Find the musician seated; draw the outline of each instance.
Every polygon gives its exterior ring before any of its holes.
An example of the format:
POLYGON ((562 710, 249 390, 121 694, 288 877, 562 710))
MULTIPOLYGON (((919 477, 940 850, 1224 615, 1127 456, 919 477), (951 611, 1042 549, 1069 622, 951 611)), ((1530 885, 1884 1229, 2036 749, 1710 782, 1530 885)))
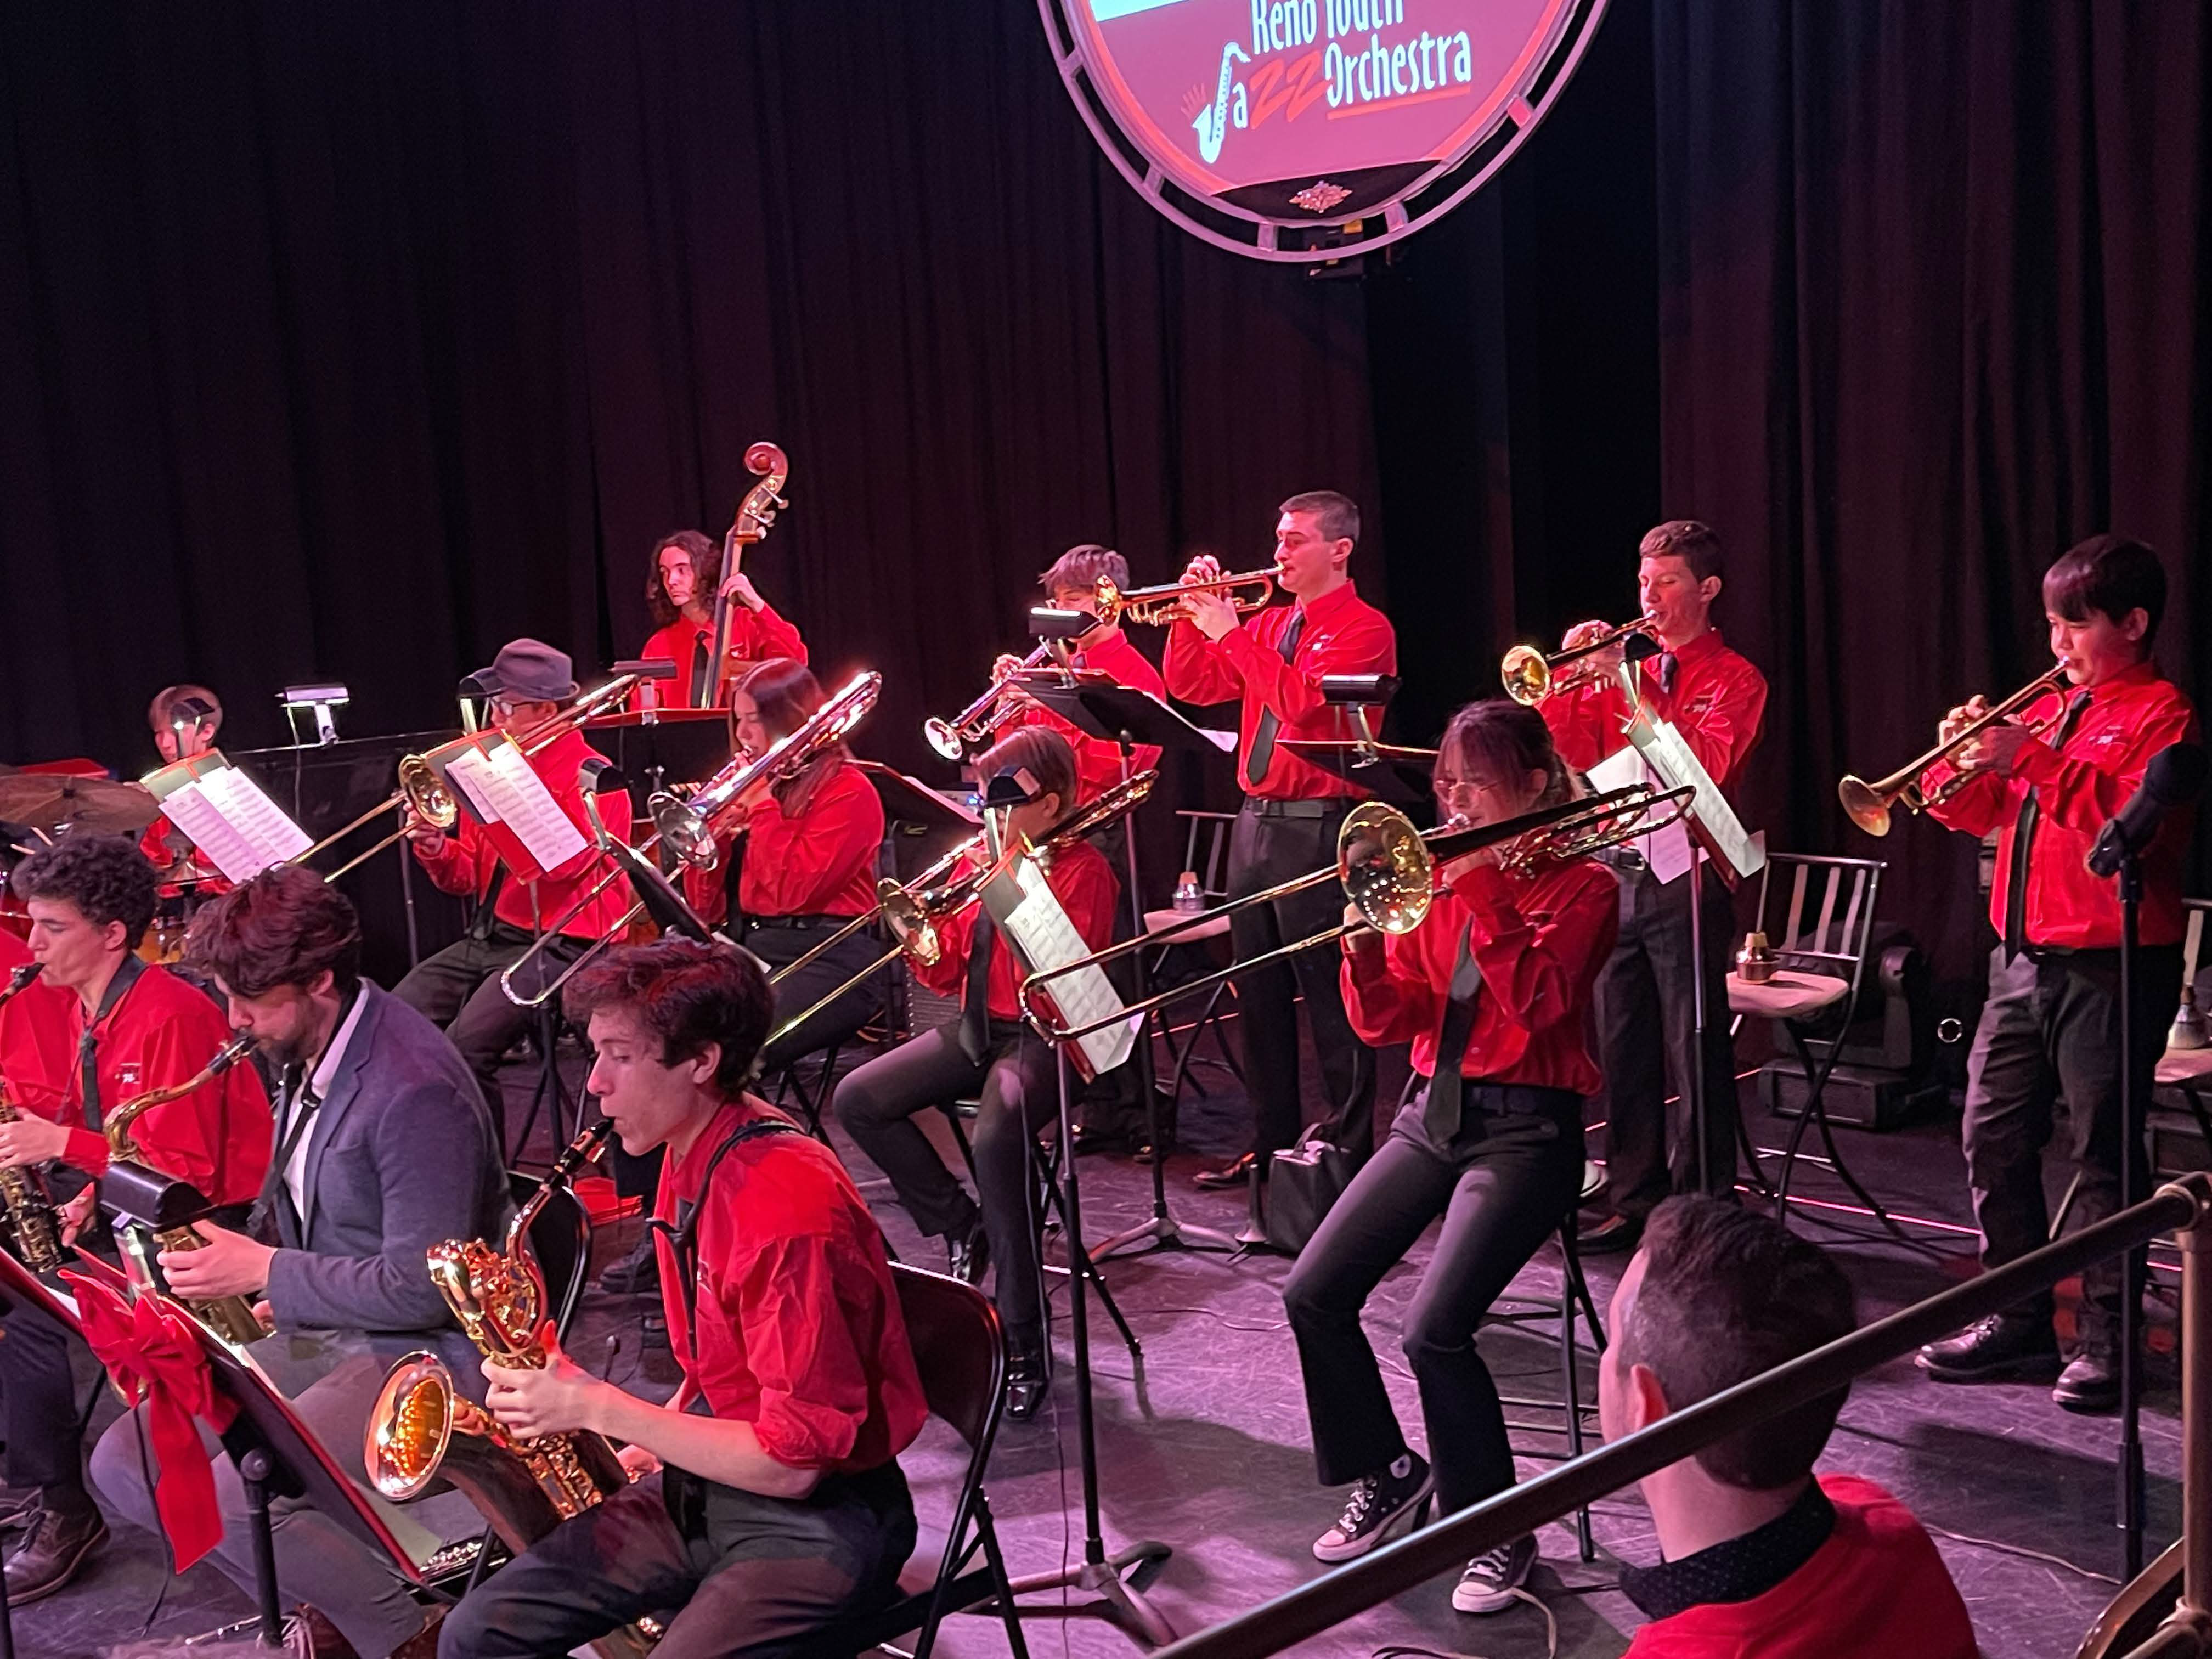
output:
POLYGON ((728 623, 724 662, 716 672, 719 680, 751 663, 784 657, 805 664, 808 653, 798 629, 772 608, 741 569, 721 580, 722 545, 696 530, 672 532, 655 544, 647 590, 647 607, 657 627, 640 653, 644 659, 666 658, 676 665, 676 679, 660 683, 659 701, 681 706, 710 706, 717 698, 701 693, 700 678, 712 650, 717 593, 727 599, 728 623))
MULTIPOLYGON (((159 872, 162 915, 188 921, 190 909, 198 902, 229 890, 230 884, 181 830, 163 815, 146 829, 138 845, 159 872)), ((162 762, 167 765, 208 753, 215 745, 224 714, 219 697, 207 687, 188 683, 167 686, 155 695, 148 709, 149 725, 162 762)))
MULTIPOLYGON (((1098 617, 1097 584, 1102 576, 1125 591, 1132 583, 1127 562, 1117 551, 1096 544, 1079 544, 1062 554, 1037 580, 1051 606, 1098 617)), ((1069 642, 1068 667, 1104 672, 1120 685, 1143 691, 1164 701, 1168 694, 1159 671, 1137 649, 1117 623, 1101 622, 1069 642)), ((1061 733, 1075 750, 1079 778, 1079 804, 1090 801, 1122 780, 1125 772, 1119 743, 1091 735, 1054 711, 1024 696, 1022 710, 1003 729, 1040 724, 1061 733)), ((1128 760, 1131 775, 1156 766, 1162 751, 1155 745, 1135 745, 1128 760)), ((1101 836, 1103 851, 1115 858, 1123 825, 1118 821, 1101 836)), ((1009 654, 998 658, 993 672, 1001 680, 1022 667, 1022 659, 1009 654)))
MULTIPOLYGON (((501 1115, 497 1073, 503 1057, 529 1029, 532 1015, 507 995, 500 975, 521 958, 538 933, 560 921, 560 935, 538 950, 534 970, 516 976, 515 990, 526 995, 539 988, 618 921, 630 900, 616 883, 579 911, 576 902, 608 871, 607 857, 591 847, 552 870, 526 882, 505 867, 495 841, 465 808, 450 832, 416 818, 408 831, 416 857, 440 890, 474 900, 477 912, 465 937, 420 962, 394 988, 393 994, 441 1026, 475 1073, 496 1119, 501 1115)), ((578 694, 568 655, 535 640, 521 639, 503 646, 492 665, 474 677, 488 693, 492 725, 517 743, 553 717, 578 694)), ((562 810, 589 840, 595 835, 586 805, 598 756, 580 732, 570 730, 538 750, 528 763, 562 810)), ((631 805, 626 790, 602 793, 598 805, 606 831, 617 839, 629 839, 631 805)))
MULTIPOLYGON (((796 961, 830 934, 876 908, 875 878, 884 834, 884 812, 875 788, 842 743, 824 751, 794 777, 757 787, 738 803, 730 830, 718 839, 721 861, 714 872, 686 868, 685 895, 704 920, 720 923, 773 970, 796 961)), ((732 687, 729 710, 733 746, 750 759, 758 757, 805 722, 825 702, 822 688, 803 663, 782 657, 751 665, 732 687)), ((761 1073, 770 1077, 794 1060, 857 1033, 877 1006, 873 983, 854 988, 796 1028, 780 1031, 761 1053, 761 1073)), ((776 986, 776 1029, 809 1011, 881 955, 879 942, 864 933, 854 934, 776 986)))
MULTIPOLYGON (((1905 1506, 1875 1483, 1849 1474, 1813 1474, 1847 1389, 1735 1432, 1641 1482, 1664 1559, 1657 1566, 1623 1568, 1621 1589, 1651 1619, 1631 1639, 1629 1659, 1711 1659, 1755 1653, 1771 1659, 1972 1659, 1978 1650, 1964 1603, 1930 1538, 1905 1506)), ((1599 1403, 1604 1434, 1618 1439, 1851 1332, 1856 1322, 1852 1287, 1832 1256, 1760 1212, 1706 1197, 1670 1198, 1653 1212, 1607 1311, 1612 1339, 1601 1360, 1599 1403)))
MULTIPOLYGON (((277 866, 207 906, 194 921, 187 956, 226 995, 230 1028, 253 1036, 279 1079, 278 1149, 252 1233, 203 1224, 205 1248, 158 1255, 172 1291, 189 1303, 234 1295, 259 1299, 276 1334, 252 1351, 335 1462, 360 1484, 363 1430, 387 1367, 403 1352, 431 1348, 466 1382, 477 1376, 477 1356, 424 1271, 425 1250, 443 1239, 501 1239, 513 1207, 489 1118, 471 1073, 452 1045, 418 1012, 359 975, 360 924, 350 902, 308 869, 277 866)), ((300 1500, 278 1499, 275 1544, 279 1585, 287 1600, 309 1604, 365 1659, 430 1653, 425 1616, 392 1568, 337 1522, 300 1500)), ((160 1527, 145 1472, 153 1460, 142 1425, 126 1414, 105 1433, 91 1458, 91 1477, 109 1504, 143 1528, 160 1527)), ((217 1451, 214 1470, 225 1533, 211 1559, 250 1596, 256 1584, 246 1495, 234 1465, 217 1451)), ((367 1493, 397 1537, 420 1554, 442 1540, 410 1514, 367 1493)))
POLYGON ((770 1018, 771 995, 757 963, 726 947, 675 939, 617 950, 580 975, 566 993, 568 1016, 586 1024, 597 1055, 589 1084, 632 1153, 665 1146, 668 1165, 657 1210, 665 1316, 684 1379, 672 1401, 657 1406, 598 1380, 554 1347, 543 1370, 485 1366, 491 1412, 515 1434, 591 1431, 622 1443, 623 1462, 645 1478, 562 1523, 473 1590, 446 1620, 439 1651, 447 1659, 563 1655, 647 1613, 666 1620, 661 1654, 697 1656, 785 1651, 831 1619, 888 1599, 915 1539, 911 1499, 896 1457, 917 1434, 927 1411, 881 1233, 834 1154, 744 1089, 770 1018))
MULTIPOLYGON (((133 1097, 191 1080, 228 1038, 221 1012, 200 990, 133 954, 155 910, 154 868, 128 841, 112 836, 70 838, 27 858, 11 877, 31 915, 30 951, 43 966, 42 981, 67 994, 52 1041, 75 1058, 57 1109, 27 1090, 21 1103, 28 1115, 0 1126, 0 1168, 58 1164, 50 1179, 70 1235, 90 1220, 97 1180, 109 1167, 105 1118, 133 1097)), ((0 1316, 0 1391, 5 1397, 9 1508, 27 1527, 5 1565, 11 1605, 58 1591, 101 1545, 106 1528, 83 1483, 69 1332, 36 1308, 19 1304, 0 1316)), ((146 1109, 128 1131, 142 1164, 190 1182, 214 1203, 242 1216, 270 1164, 270 1128, 266 1092, 251 1066, 238 1066, 179 1099, 146 1109)))
MULTIPOLYGON (((840 1123, 884 1173, 922 1232, 945 1239, 952 1273, 980 1283, 988 1261, 997 1262, 996 1299, 1004 1321, 1008 1353, 1006 1412, 1018 1419, 1033 1415, 1043 1399, 1048 1380, 1030 1170, 1035 1136, 1058 1109, 1054 1049, 1022 1022, 1018 993, 1026 969, 973 904, 936 923, 942 950, 935 963, 912 968, 929 989, 963 999, 959 1022, 926 1032, 854 1070, 840 1082, 833 1102, 840 1123), (961 1186, 913 1120, 919 1112, 972 1097, 980 1101, 971 1147, 980 1206, 961 1186)), ((1006 847, 1024 836, 1042 846, 1074 801, 1078 784, 1073 754, 1056 732, 1030 727, 1006 737, 975 762, 988 811, 998 819, 1006 847)), ((1050 889, 1088 946, 1101 949, 1110 939, 1118 888, 1111 867, 1094 847, 1079 838, 1044 855, 1050 889)), ((955 883, 977 867, 983 854, 972 849, 952 872, 955 883)))
MULTIPOLYGON (((1587 1036, 1592 987, 1617 932, 1618 890, 1611 872, 1595 861, 1538 862, 1527 874, 1501 867, 1507 842, 1450 858, 1440 869, 1444 888, 1413 931, 1387 939, 1364 927, 1345 934, 1340 983, 1354 1030, 1368 1043, 1410 1042, 1413 1069, 1425 1079, 1297 1258, 1283 1294, 1300 1357, 1322 1483, 1356 1483, 1339 1519, 1312 1546, 1317 1559, 1342 1562, 1373 1550, 1401 1520, 1414 1520, 1431 1491, 1449 1513, 1510 1488, 1516 1476, 1498 1395, 1474 1337, 1490 1306, 1574 1207, 1583 1168, 1583 1102, 1601 1084, 1587 1036), (1433 1468, 1407 1444, 1360 1322, 1366 1299, 1430 1224, 1441 1218, 1438 1243, 1405 1316, 1400 1340, 1418 1383, 1433 1468)), ((1441 812, 1473 828, 1495 825, 1571 798, 1571 783, 1540 714, 1500 699, 1462 708, 1444 732, 1434 779, 1441 812)), ((1515 1601, 1538 1556, 1532 1534, 1474 1558, 1453 1590, 1452 1607, 1466 1613, 1495 1613, 1515 1601)))

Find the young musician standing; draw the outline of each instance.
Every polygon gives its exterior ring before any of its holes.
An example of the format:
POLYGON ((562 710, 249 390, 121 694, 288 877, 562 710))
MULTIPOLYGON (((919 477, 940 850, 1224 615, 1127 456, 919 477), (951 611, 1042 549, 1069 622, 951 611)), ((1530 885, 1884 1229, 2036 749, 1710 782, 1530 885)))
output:
POLYGON ((675 939, 618 950, 580 974, 567 992, 568 1017, 586 1023, 597 1056, 589 1085, 632 1153, 665 1146, 668 1169, 657 1211, 665 1313, 684 1377, 673 1401, 658 1406, 599 1381, 551 1346, 546 1368, 527 1371, 485 1364, 489 1407, 507 1428, 524 1437, 585 1430, 613 1437, 641 1480, 562 1524, 473 1590, 445 1620, 439 1649, 445 1659, 523 1659, 568 1652, 646 1613, 667 1621, 656 1652, 671 1659, 793 1651, 811 1630, 888 1596, 915 1540, 915 1515, 896 1456, 917 1435, 927 1409, 880 1231, 834 1154, 746 1091, 772 1000, 757 963, 728 948, 675 939))
MULTIPOLYGON (((647 605, 657 628, 640 653, 644 659, 665 658, 675 662, 677 677, 659 700, 684 706, 707 706, 713 699, 700 694, 700 676, 711 653, 722 550, 720 544, 700 532, 688 530, 672 532, 655 544, 647 589, 647 605)), ((719 679, 746 663, 787 657, 805 665, 808 653, 798 629, 769 605, 743 571, 732 572, 719 590, 731 600, 726 659, 716 672, 719 679)))
MULTIPOLYGON (((1238 773, 1246 797, 1232 832, 1228 871, 1230 897, 1249 895, 1332 863, 1340 819, 1364 791, 1279 746, 1279 738, 1342 740, 1354 735, 1346 712, 1322 700, 1324 676, 1395 672, 1395 635, 1387 617, 1359 599, 1347 567, 1360 530, 1358 507, 1334 490, 1297 494, 1282 503, 1275 532, 1277 582, 1295 601, 1242 619, 1224 597, 1193 593, 1167 637, 1164 681, 1175 697, 1195 703, 1241 700, 1238 773)), ((1239 1003, 1248 1085, 1255 1103, 1255 1149, 1221 1169, 1200 1173, 1200 1186, 1237 1185, 1263 1156, 1291 1145, 1303 1122, 1296 1003, 1302 994, 1328 1103, 1328 1138, 1364 1158, 1373 1145, 1374 1054, 1353 1035, 1327 953, 1308 952, 1239 981, 1239 1003)), ((1334 914, 1328 891, 1317 887, 1270 905, 1245 908, 1231 919, 1234 954, 1247 959, 1326 927, 1334 914)), ((1192 561, 1183 580, 1201 582, 1222 574, 1218 561, 1204 555, 1192 561)))
MULTIPOLYGON (((279 1150, 256 1213, 276 1241, 203 1223, 205 1248, 159 1256, 173 1291, 194 1301, 237 1294, 261 1299, 277 1338, 254 1346, 254 1358, 319 1439, 357 1478, 365 1425, 391 1362, 411 1350, 434 1349, 460 1378, 475 1377, 477 1357, 423 1269, 427 1248, 447 1238, 500 1240, 512 1207, 496 1140, 472 1077, 452 1046, 422 1015, 359 976, 360 927, 351 902, 311 871, 279 866, 204 908, 191 927, 187 957, 226 996, 231 1029, 251 1035, 279 1077, 279 1150)), ((434 1639, 404 1583, 346 1528, 300 1499, 280 1499, 274 1535, 279 1587, 325 1616, 362 1659, 427 1659, 434 1639)), ((111 1426, 92 1455, 92 1475, 103 1497, 142 1528, 160 1527, 145 1471, 143 1425, 127 1415, 111 1426)), ((236 1468, 217 1450, 213 1465, 225 1534, 212 1555, 218 1568, 251 1595, 256 1583, 249 1509, 236 1468)), ((403 1510, 371 1496, 386 1523, 410 1548, 440 1542, 403 1510)))
MULTIPOLYGON (((219 1010, 200 990, 133 954, 155 909, 155 875, 142 854, 121 838, 81 836, 41 850, 19 866, 11 880, 32 915, 31 950, 47 984, 70 993, 64 1039, 74 1058, 57 1121, 31 1115, 0 1126, 0 1168, 58 1162, 82 1181, 96 1181, 109 1167, 104 1116, 131 1097, 195 1077, 230 1037, 219 1010)), ((5 1394, 9 1477, 29 1531, 5 1562, 6 1589, 12 1606, 59 1590, 106 1538, 106 1528, 83 1484, 67 1332, 38 1309, 21 1303, 6 1311, 0 1347, 0 1393, 5 1394)), ((253 1066, 239 1065, 182 1098, 149 1109, 131 1131, 147 1166, 191 1182, 216 1206, 244 1207, 256 1195, 269 1164, 272 1132, 267 1096, 253 1066)), ((91 1218, 96 1188, 84 1184, 63 1209, 66 1223, 82 1228, 91 1218)))
MULTIPOLYGON (((1596 1006, 1603 1091, 1596 1108, 1607 1121, 1607 1214, 1581 1234, 1585 1249, 1632 1249, 1650 1210, 1670 1192, 1695 1189, 1700 1164, 1693 1129, 1694 974, 1702 970, 1708 1014, 1703 1064, 1705 1190, 1719 1195, 1735 1188, 1738 1112, 1725 981, 1735 923, 1728 884, 1709 865, 1698 895, 1705 962, 1692 963, 1689 878, 1664 882, 1626 852, 1614 860, 1621 873, 1620 938, 1596 988, 1596 1006)), ((1639 543, 1638 602, 1662 651, 1635 665, 1638 696, 1657 719, 1671 721, 1718 787, 1733 792, 1759 735, 1767 687, 1761 672, 1724 643, 1710 612, 1723 587, 1721 541, 1706 526, 1680 520, 1656 526, 1639 543)), ((1621 684, 1621 653, 1616 647, 1592 658, 1602 677, 1547 698, 1540 707, 1568 764, 1583 771, 1626 747, 1625 726, 1635 710, 1621 684)), ((1593 621, 1568 631, 1563 647, 1572 649, 1606 630, 1593 621)))
MULTIPOLYGON (((1370 1043, 1411 1042, 1413 1069, 1427 1080, 1327 1216, 1296 1262, 1283 1294, 1298 1347, 1322 1483, 1356 1483, 1340 1518, 1312 1547, 1317 1559, 1334 1563, 1366 1553, 1434 1492, 1449 1513, 1512 1486, 1516 1474, 1498 1393, 1474 1340, 1483 1314, 1573 1207, 1583 1164, 1582 1105, 1601 1080, 1584 1035, 1592 987, 1615 934, 1619 902, 1612 872, 1589 860, 1509 874, 1498 844, 1449 861, 1441 872, 1446 887, 1419 927, 1388 939, 1366 928, 1346 934, 1340 969, 1352 1027, 1370 1043), (1407 1445, 1360 1322, 1365 1300, 1433 1219, 1443 1222, 1437 1249, 1406 1316, 1401 1340, 1418 1383, 1434 1469, 1407 1445)), ((1571 783, 1535 713, 1496 700, 1462 708, 1444 734, 1434 782, 1441 811, 1474 828, 1495 824, 1571 797, 1571 783)), ((1537 1558, 1532 1534, 1471 1561, 1452 1595, 1458 1611, 1490 1613, 1508 1606, 1537 1558)))
MULTIPOLYGON (((1023 1023, 1018 992, 1026 971, 1018 954, 975 904, 936 924, 943 949, 937 963, 912 970, 931 990, 963 997, 958 1024, 925 1032, 851 1073, 838 1084, 834 1107, 846 1131, 885 1175, 922 1232, 946 1239, 952 1273, 980 1283, 988 1260, 997 1262, 996 1298, 1005 1322, 1008 1353, 1007 1413, 1025 1419, 1041 1405, 1048 1382, 1042 1311, 1038 1290, 1030 1153, 1035 1135, 1057 1109, 1054 1051, 1023 1023), (972 1156, 981 1206, 969 1198, 912 1119, 921 1111, 980 1092, 980 1107, 972 1133, 972 1156)), ((1077 787, 1073 752, 1057 732, 1031 727, 1007 736, 975 762, 987 811, 997 819, 1005 847, 1024 836, 1040 845, 1073 804, 1077 787)), ((1088 842, 1079 840, 1042 854, 1051 890, 1090 949, 1109 942, 1118 887, 1108 860, 1088 842)), ((973 853, 952 873, 956 882, 980 863, 973 853)))
MULTIPOLYGON (((2077 1226, 2093 1224, 2118 1208, 2122 1152, 2120 1076, 2131 1068, 2138 1099, 2148 1103, 2180 969, 2182 860, 2189 845, 2194 812, 2173 812, 2140 860, 2144 888, 2130 1054, 2120 1051, 2118 983, 2121 915, 2115 881, 2090 874, 2084 863, 2100 830, 2131 799, 2155 754, 2198 734, 2191 702, 2158 672, 2151 651, 2166 600, 2166 578, 2158 557, 2142 544, 2108 533, 2077 544, 2046 571, 2042 588, 2052 649, 2072 685, 2033 704, 2019 723, 1997 724, 1961 748, 1954 760, 1967 781, 1944 801, 1932 799, 1952 770, 1940 766, 1925 778, 1934 817, 1976 837, 2000 831, 1990 916, 2000 939, 1990 958, 1989 989, 1971 1053, 1962 1135, 1985 1265, 1996 1267, 2043 1244, 2049 1231, 2041 1167, 2058 1098, 2065 1100, 2064 1153, 2080 1176, 2071 1214, 2077 1226)), ((2117 1257, 2085 1270, 2075 1353, 2059 1372, 2051 1297, 2039 1296, 1923 1349, 1917 1363, 1940 1381, 2039 1380, 2057 1372, 2054 1399, 2073 1411, 2106 1411, 2118 1405, 2122 1265, 2117 1257)), ((1940 734, 1945 743, 1988 708, 1979 696, 1947 715, 1940 734)), ((2141 1143, 2131 1147, 2139 1194, 2148 1194, 2141 1143)))

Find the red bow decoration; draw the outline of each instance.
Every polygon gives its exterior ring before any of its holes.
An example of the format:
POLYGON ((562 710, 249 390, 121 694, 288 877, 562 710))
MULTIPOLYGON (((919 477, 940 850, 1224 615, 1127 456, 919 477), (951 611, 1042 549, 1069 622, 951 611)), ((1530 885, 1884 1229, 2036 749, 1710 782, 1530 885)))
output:
POLYGON ((224 1530, 209 1454, 198 1433, 195 1419, 204 1419, 220 1433, 236 1414, 234 1402, 216 1393, 200 1339, 183 1316, 149 1293, 126 1303, 112 1288, 65 1269, 59 1275, 74 1293, 86 1340, 126 1401, 146 1404, 148 1424, 160 1471, 155 1492, 156 1505, 181 1573, 221 1542, 224 1530))

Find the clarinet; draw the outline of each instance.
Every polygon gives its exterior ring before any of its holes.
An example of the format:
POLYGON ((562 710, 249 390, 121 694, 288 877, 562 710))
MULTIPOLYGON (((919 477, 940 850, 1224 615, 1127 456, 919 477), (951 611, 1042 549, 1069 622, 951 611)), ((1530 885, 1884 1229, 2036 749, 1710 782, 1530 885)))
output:
MULTIPOLYGON (((60 1267, 64 1261, 59 1217, 42 1176, 33 1166, 24 1165, 0 1170, 0 1201, 5 1201, 7 1231, 13 1242, 13 1253, 34 1273, 46 1274, 60 1267)), ((42 972, 42 963, 30 963, 17 967, 0 991, 0 1007, 27 989, 42 972)), ((0 1123, 21 1121, 22 1115, 9 1094, 4 1079, 0 1079, 0 1123)))

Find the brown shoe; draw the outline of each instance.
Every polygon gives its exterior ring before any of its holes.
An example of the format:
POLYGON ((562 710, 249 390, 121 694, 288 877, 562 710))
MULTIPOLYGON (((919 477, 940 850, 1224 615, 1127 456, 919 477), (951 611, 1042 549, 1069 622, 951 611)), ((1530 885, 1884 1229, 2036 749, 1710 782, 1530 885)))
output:
POLYGON ((421 1631, 401 1644, 392 1653, 392 1659, 437 1659, 439 1631, 447 1610, 442 1605, 429 1608, 427 1620, 421 1631))
POLYGON ((9 1607, 19 1607, 51 1595, 65 1587, 106 1539, 108 1528, 98 1508, 87 1498, 79 1507, 42 1506, 30 1520, 24 1540, 5 1559, 4 1578, 9 1607))
POLYGON ((299 1618, 307 1634, 312 1659, 358 1659, 358 1654, 347 1639, 319 1609, 302 1603, 298 1609, 299 1618))
POLYGON ((1200 1171, 1193 1176, 1194 1183, 1202 1189, 1217 1190, 1245 1185, 1257 1161, 1257 1153, 1248 1152, 1227 1164, 1200 1171))

